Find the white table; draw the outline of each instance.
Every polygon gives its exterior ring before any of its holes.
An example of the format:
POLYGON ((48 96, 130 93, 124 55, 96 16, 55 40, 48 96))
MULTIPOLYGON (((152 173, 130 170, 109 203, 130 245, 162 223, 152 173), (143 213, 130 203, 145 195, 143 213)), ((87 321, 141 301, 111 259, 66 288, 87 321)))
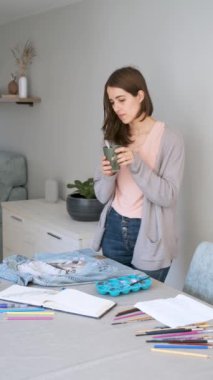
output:
MULTIPOLYGON (((157 379, 164 380, 212 380, 213 370, 213 355, 209 349, 211 359, 207 359, 165 354, 150 351, 152 344, 145 343, 145 337, 135 337, 135 331, 139 328, 152 328, 157 325, 155 321, 138 322, 115 326, 111 325, 112 318, 117 313, 121 306, 131 306, 138 301, 175 296, 179 292, 155 280, 152 287, 148 290, 125 296, 116 297, 117 306, 99 320, 80 316, 57 312, 54 319, 50 321, 14 321, 0 320, 1 333, 0 358, 0 380, 125 380, 140 379, 153 380, 157 379)), ((93 284, 77 286, 80 290, 97 295, 93 284)), ((11 284, 1 281, 0 290, 11 284)))

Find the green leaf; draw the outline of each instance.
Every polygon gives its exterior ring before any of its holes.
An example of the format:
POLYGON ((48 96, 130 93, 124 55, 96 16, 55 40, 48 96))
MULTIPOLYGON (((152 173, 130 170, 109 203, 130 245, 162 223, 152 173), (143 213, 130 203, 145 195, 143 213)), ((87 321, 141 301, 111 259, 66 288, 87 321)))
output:
POLYGON ((94 189, 94 179, 91 177, 87 179, 87 180, 83 182, 79 180, 75 180, 74 183, 68 184, 67 183, 67 188, 76 188, 78 193, 85 198, 89 199, 96 198, 95 192, 94 189))

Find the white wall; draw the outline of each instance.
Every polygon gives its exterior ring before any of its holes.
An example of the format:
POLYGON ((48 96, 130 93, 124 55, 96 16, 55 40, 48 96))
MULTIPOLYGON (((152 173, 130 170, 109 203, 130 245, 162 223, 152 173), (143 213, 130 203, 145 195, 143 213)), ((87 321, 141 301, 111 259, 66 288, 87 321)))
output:
POLYGON ((155 107, 155 116, 183 134, 186 147, 186 167, 179 208, 180 248, 180 256, 174 263, 167 280, 169 284, 181 288, 184 276, 192 254, 197 244, 203 240, 212 240, 213 213, 211 200, 213 192, 213 173, 212 168, 213 132, 212 123, 213 77, 212 73, 213 61, 212 37, 213 33, 213 2, 209 0, 115 0, 85 0, 79 3, 43 14, 31 17, 0 27, 0 92, 5 92, 7 84, 15 67, 10 48, 29 39, 33 41, 38 53, 30 69, 29 75, 32 94, 42 98, 42 102, 34 107, 0 104, 0 149, 8 149, 24 153, 28 159, 30 199, 44 196, 44 180, 52 176, 60 181, 62 198, 66 196, 66 183, 75 179, 84 179, 93 175, 99 153, 99 144, 101 136, 103 86, 110 73, 118 67, 131 64, 141 69, 147 80, 155 107))

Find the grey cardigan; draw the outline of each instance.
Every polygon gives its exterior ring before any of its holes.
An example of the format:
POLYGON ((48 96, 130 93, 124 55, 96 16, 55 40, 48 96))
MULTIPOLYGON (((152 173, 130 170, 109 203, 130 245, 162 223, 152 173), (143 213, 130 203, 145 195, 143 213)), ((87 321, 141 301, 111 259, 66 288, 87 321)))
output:
MULTIPOLYGON (((172 260, 177 254, 177 238, 175 221, 176 207, 178 194, 182 178, 184 165, 184 146, 182 137, 165 127, 160 146, 156 162, 156 168, 154 172, 141 158, 138 154, 135 154, 134 161, 130 166, 130 170, 135 181, 144 194, 143 211, 143 217, 135 247, 132 262, 135 267, 142 270, 156 270, 170 266, 172 260)), ((100 202, 105 204, 92 245, 92 249, 99 250, 101 246, 101 242, 105 228, 106 217, 113 201, 116 183, 116 174, 112 176, 104 176, 99 168, 95 175, 95 193, 100 202)))

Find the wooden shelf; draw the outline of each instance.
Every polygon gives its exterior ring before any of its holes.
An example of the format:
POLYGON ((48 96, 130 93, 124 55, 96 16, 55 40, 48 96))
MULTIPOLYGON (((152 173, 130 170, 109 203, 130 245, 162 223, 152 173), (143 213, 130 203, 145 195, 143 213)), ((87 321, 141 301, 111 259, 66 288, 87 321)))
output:
POLYGON ((11 103, 22 104, 26 104, 33 107, 34 103, 39 103, 41 102, 41 98, 37 97, 29 97, 25 98, 13 97, 0 97, 0 103, 11 103))

